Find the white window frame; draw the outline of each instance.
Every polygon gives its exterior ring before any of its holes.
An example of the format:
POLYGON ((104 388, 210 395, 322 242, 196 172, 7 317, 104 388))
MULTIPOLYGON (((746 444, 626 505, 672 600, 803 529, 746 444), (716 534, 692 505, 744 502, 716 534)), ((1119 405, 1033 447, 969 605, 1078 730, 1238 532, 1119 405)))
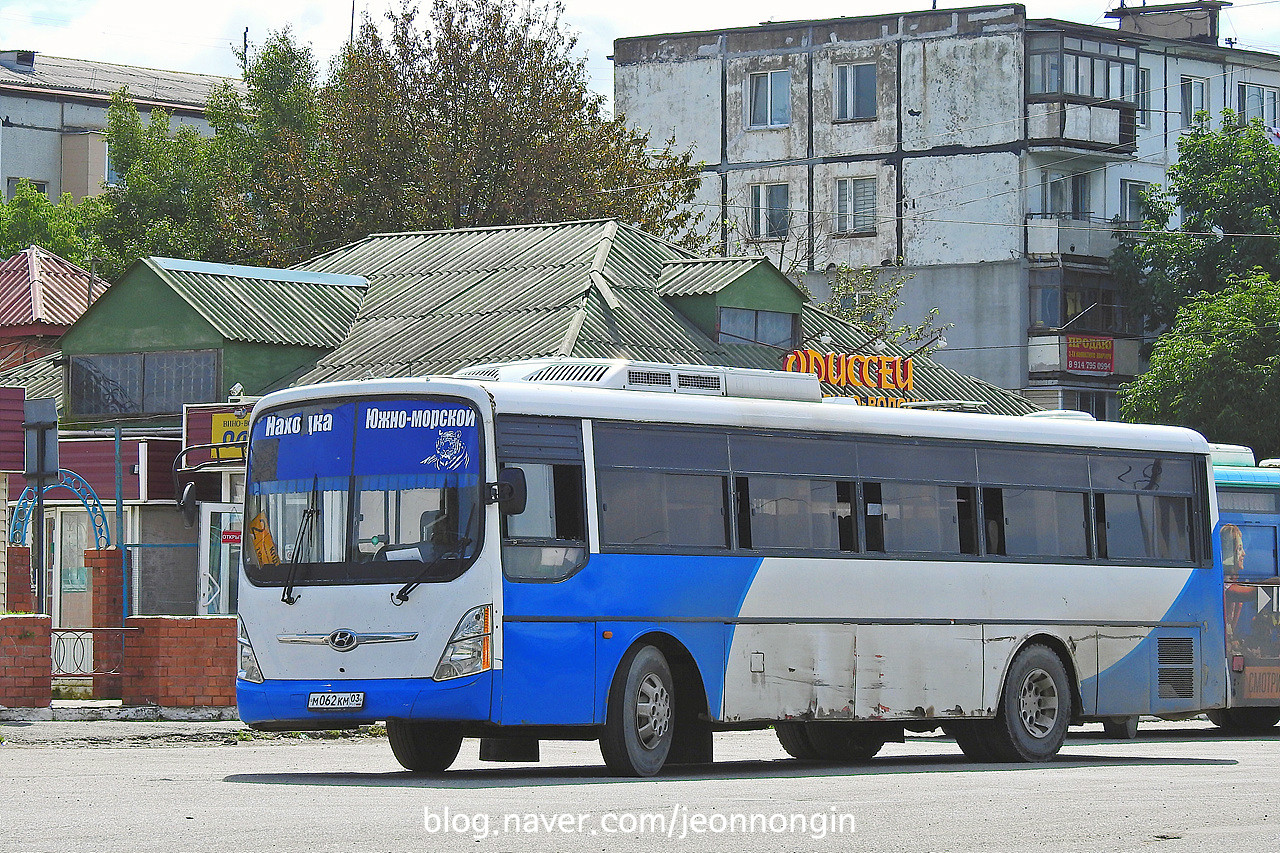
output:
POLYGON ((1150 126, 1151 96, 1151 74, 1150 69, 1138 67, 1138 90, 1136 94, 1137 109, 1136 114, 1136 123, 1138 127, 1146 128, 1150 126))
POLYGON ((746 104, 747 122, 748 128, 786 127, 791 124, 790 73, 790 68, 770 71, 750 73, 747 78, 746 104), (758 79, 764 81, 766 97, 762 116, 756 115, 755 93, 758 79), (785 120, 775 121, 775 101, 780 90, 785 91, 787 95, 785 120))
POLYGON ((1239 116, 1241 123, 1246 123, 1255 117, 1261 118, 1264 125, 1271 127, 1280 126, 1280 92, 1277 88, 1256 83, 1240 82, 1237 89, 1238 94, 1237 103, 1239 116), (1249 89, 1257 90, 1260 101, 1259 112, 1255 115, 1250 115, 1247 109, 1246 96, 1249 89))
POLYGON ((1208 94, 1209 90, 1208 80, 1204 78, 1188 76, 1182 76, 1180 85, 1181 101, 1182 125, 1185 128, 1191 127, 1198 112, 1209 110, 1208 94))
POLYGON ((790 233, 789 184, 784 182, 750 184, 748 191, 748 236, 753 240, 786 240, 790 233), (782 208, 775 205, 777 188, 782 188, 784 197, 782 208), (769 214, 777 212, 781 217, 781 228, 776 227, 778 220, 771 221, 769 214))
POLYGON ((878 189, 876 177, 849 177, 837 179, 835 183, 835 234, 875 234, 877 226, 878 189))
POLYGON ((836 65, 834 70, 833 93, 835 100, 833 116, 835 121, 855 121, 875 119, 878 113, 877 96, 877 67, 875 62, 868 63, 850 63, 836 65), (869 105, 863 104, 870 110, 858 111, 858 79, 867 74, 871 76, 871 100, 869 105))
MULTIPOLYGON (((1120 219, 1124 222, 1142 222, 1145 218, 1146 211, 1143 203, 1142 216, 1134 216, 1133 204, 1134 200, 1132 195, 1135 191, 1139 193, 1146 191, 1151 186, 1149 182, 1130 180, 1120 180, 1120 219)), ((1142 203, 1139 198, 1138 203, 1142 203)))

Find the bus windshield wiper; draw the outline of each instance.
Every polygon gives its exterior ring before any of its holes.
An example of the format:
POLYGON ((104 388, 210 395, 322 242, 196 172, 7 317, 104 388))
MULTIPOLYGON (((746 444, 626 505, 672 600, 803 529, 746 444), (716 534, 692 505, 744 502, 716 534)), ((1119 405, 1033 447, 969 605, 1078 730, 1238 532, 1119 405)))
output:
POLYGON ((307 507, 303 512, 285 580, 285 584, 280 601, 288 605, 293 605, 299 600, 301 596, 293 596, 293 591, 301 561, 302 544, 314 526, 314 518, 319 515, 318 502, 318 474, 313 479, 313 485, 309 494, 307 507))
POLYGON ((470 536, 475 515, 475 509, 473 505, 463 534, 451 547, 446 549, 433 559, 411 580, 392 595, 392 604, 399 606, 408 600, 410 593, 420 585, 447 559, 456 558, 461 558, 463 550, 474 541, 470 536))

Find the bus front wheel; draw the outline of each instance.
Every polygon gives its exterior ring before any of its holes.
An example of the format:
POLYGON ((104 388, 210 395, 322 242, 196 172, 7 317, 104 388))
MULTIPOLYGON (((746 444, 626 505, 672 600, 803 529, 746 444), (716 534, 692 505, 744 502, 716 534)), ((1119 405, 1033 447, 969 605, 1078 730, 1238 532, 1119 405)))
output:
POLYGON ((1207 716, 1213 724, 1227 732, 1246 733, 1263 733, 1273 728, 1280 720, 1280 707, 1238 707, 1234 708, 1208 711, 1207 716))
POLYGON ((661 651, 652 646, 639 646, 629 652, 622 660, 609 693, 605 726, 600 739, 601 751, 606 764, 615 775, 647 777, 657 774, 665 763, 673 742, 675 701, 674 684, 669 665, 661 651))
POLYGON ((438 773, 444 771, 454 762, 460 749, 462 736, 446 725, 410 720, 392 718, 387 721, 388 738, 394 757, 405 769, 417 773, 438 773))

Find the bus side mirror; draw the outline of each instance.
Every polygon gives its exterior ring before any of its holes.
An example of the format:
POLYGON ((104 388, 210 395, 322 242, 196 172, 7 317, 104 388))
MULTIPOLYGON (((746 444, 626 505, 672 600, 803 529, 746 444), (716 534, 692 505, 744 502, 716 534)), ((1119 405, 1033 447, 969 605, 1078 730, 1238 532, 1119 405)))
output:
POLYGON ((490 484, 490 491, 489 502, 498 504, 501 511, 508 515, 519 515, 525 511, 527 500, 527 489, 524 471, 517 467, 508 467, 500 470, 497 482, 490 484))
POLYGON ((177 507, 183 518, 184 526, 189 529, 195 525, 198 511, 198 503, 196 497, 195 482, 187 482, 177 503, 177 507))

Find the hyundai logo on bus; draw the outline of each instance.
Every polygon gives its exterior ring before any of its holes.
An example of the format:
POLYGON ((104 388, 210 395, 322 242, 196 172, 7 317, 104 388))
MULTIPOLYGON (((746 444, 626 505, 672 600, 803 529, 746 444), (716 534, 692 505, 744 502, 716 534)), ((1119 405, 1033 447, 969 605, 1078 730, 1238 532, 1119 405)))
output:
POLYGON ((353 631, 346 629, 340 629, 332 632, 327 638, 327 642, 330 647, 337 651, 348 651, 355 648, 359 644, 359 639, 353 631))

